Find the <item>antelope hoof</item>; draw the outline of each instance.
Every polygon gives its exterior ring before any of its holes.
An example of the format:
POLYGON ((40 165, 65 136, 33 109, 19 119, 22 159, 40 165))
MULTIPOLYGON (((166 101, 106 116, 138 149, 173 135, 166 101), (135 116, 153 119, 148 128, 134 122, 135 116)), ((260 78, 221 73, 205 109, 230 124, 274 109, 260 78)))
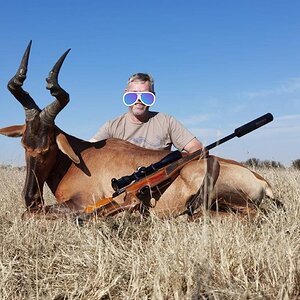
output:
POLYGON ((22 214, 21 219, 24 221, 36 218, 37 215, 41 213, 41 211, 36 209, 34 210, 30 209, 32 210, 29 209, 27 210, 22 214))

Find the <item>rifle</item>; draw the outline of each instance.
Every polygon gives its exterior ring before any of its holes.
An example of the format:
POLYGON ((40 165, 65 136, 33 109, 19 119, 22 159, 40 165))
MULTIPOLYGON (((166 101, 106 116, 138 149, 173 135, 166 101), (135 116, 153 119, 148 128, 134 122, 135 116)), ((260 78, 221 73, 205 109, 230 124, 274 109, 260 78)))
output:
POLYGON ((137 204, 141 202, 140 196, 145 196, 154 188, 162 184, 165 186, 174 180, 177 176, 180 170, 187 164, 192 161, 200 158, 208 151, 222 144, 235 137, 239 138, 247 134, 272 121, 274 116, 270 113, 264 115, 241 126, 235 129, 233 133, 205 147, 204 150, 201 149, 185 156, 179 151, 172 152, 163 158, 162 160, 147 167, 142 167, 132 174, 128 176, 124 176, 119 179, 113 178, 111 183, 113 188, 115 191, 111 197, 101 199, 84 209, 84 213, 88 214, 97 213, 100 209, 104 209, 103 215, 112 215, 126 209, 133 209, 137 204), (113 199, 123 193, 126 193, 125 200, 122 205, 119 204, 113 199))

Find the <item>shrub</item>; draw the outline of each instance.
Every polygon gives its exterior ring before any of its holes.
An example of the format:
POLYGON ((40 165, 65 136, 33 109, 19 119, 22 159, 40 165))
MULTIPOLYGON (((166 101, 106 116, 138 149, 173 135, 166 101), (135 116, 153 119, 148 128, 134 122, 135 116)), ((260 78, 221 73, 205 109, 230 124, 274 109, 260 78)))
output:
POLYGON ((292 167, 298 170, 300 170, 300 159, 295 159, 297 160, 292 161, 292 167))
POLYGON ((263 161, 257 158, 251 158, 249 159, 242 164, 245 164, 247 166, 252 167, 256 167, 263 168, 261 167, 268 168, 284 168, 284 164, 283 166, 280 162, 272 160, 263 160, 263 161))
POLYGON ((276 161, 265 160, 263 161, 262 162, 263 167, 270 168, 284 168, 284 167, 280 162, 276 161))
POLYGON ((242 163, 245 164, 246 166, 253 167, 259 167, 261 163, 259 159, 257 158, 251 158, 242 163))

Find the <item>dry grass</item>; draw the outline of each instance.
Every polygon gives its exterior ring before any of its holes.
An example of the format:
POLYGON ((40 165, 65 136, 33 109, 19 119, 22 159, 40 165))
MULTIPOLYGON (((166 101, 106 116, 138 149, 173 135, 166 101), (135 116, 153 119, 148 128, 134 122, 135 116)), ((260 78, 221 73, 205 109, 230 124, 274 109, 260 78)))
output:
MULTIPOLYGON (((259 170, 273 184, 276 196, 285 204, 286 211, 279 210, 267 201, 264 205, 268 212, 267 216, 261 213, 255 220, 249 221, 241 220, 234 216, 223 219, 205 219, 196 223, 189 223, 182 219, 163 221, 155 219, 141 220, 135 216, 123 215, 83 227, 76 226, 71 220, 47 221, 21 221, 20 217, 25 207, 20 197, 24 179, 24 171, 12 168, 0 170, 0 237, 1 247, 0 270, 0 299, 169 299, 300 299, 300 172, 295 170, 259 170)), ((46 193, 48 201, 54 201, 48 190, 46 193)))

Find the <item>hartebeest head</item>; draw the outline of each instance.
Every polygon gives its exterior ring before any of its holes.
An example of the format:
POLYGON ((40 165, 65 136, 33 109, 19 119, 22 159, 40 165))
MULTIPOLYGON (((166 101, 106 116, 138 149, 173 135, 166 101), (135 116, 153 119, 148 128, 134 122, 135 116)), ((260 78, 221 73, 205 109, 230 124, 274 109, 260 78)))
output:
POLYGON ((60 150, 67 155, 76 163, 79 163, 79 159, 72 149, 63 133, 56 127, 54 122, 57 115, 69 102, 69 94, 58 85, 58 75, 63 62, 70 49, 67 50, 56 63, 50 72, 47 80, 47 89, 49 89, 52 96, 56 98, 53 102, 41 110, 27 92, 23 90, 22 86, 26 78, 28 62, 31 45, 31 40, 22 59, 20 66, 17 72, 7 85, 9 90, 22 105, 25 111, 25 124, 12 126, 0 129, 0 133, 12 137, 22 137, 22 144, 25 149, 25 155, 27 171, 26 174, 26 180, 23 192, 25 202, 27 207, 32 209, 41 207, 43 204, 43 185, 56 162, 57 152, 60 150))

